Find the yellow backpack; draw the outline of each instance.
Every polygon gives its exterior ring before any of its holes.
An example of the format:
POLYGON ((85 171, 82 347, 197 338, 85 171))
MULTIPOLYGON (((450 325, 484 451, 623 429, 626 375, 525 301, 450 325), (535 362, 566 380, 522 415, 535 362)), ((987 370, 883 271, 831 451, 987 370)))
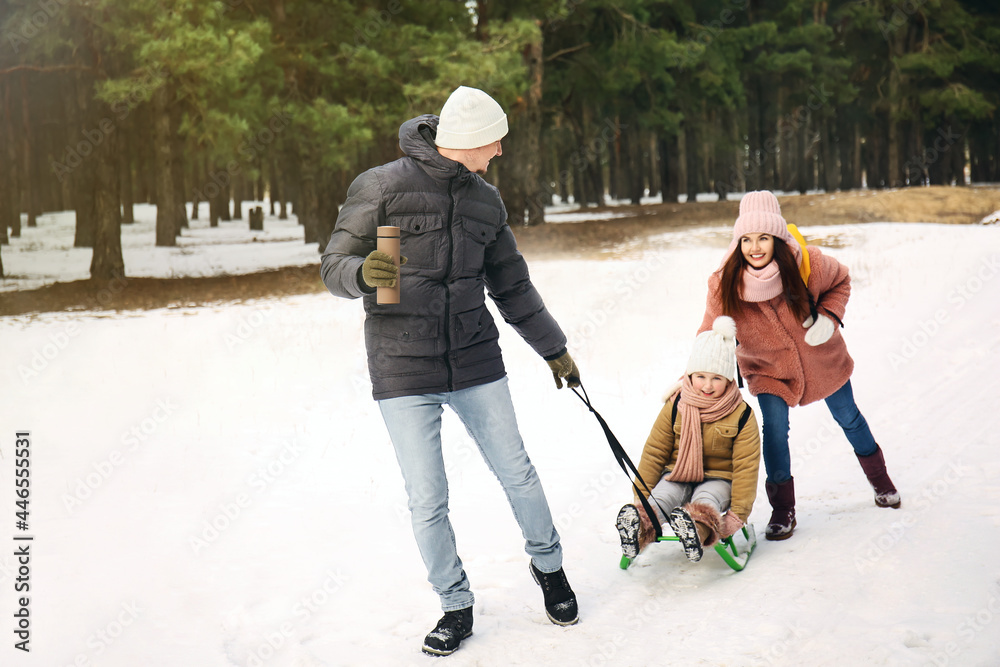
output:
POLYGON ((808 286, 808 280, 811 272, 809 255, 806 248, 806 242, 804 238, 797 228, 796 224, 788 223, 787 228, 790 233, 795 239, 801 248, 802 260, 799 269, 804 283, 808 286))

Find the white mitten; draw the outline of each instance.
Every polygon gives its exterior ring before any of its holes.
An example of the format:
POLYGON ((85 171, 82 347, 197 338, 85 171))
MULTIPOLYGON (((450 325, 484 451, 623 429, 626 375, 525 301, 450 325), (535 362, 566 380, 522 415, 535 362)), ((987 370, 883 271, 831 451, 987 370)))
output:
POLYGON ((827 342, 832 336, 836 328, 833 320, 824 315, 820 314, 817 318, 816 322, 811 325, 805 335, 805 342, 811 346, 817 346, 827 342))
POLYGON ((808 329, 812 325, 814 321, 812 315, 809 315, 803 322, 802 324, 803 328, 807 328, 808 329))

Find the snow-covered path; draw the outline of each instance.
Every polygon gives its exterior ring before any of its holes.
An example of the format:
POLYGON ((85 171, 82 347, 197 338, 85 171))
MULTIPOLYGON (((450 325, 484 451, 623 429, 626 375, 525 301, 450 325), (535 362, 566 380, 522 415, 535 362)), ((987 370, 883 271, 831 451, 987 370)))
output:
MULTIPOLYGON (((10 630, 0 663, 17 665, 202 666, 427 665, 418 644, 440 614, 409 531, 401 478, 367 380, 360 305, 323 294, 238 305, 123 314, 91 313, 2 318, 0 497, 7 497, 7 547, 0 551, 0 614, 15 613, 14 432, 31 431, 31 654, 16 651, 10 630)), ((821 403, 791 411, 799 528, 788 542, 761 542, 746 571, 735 573, 713 556, 692 565, 673 544, 655 545, 623 572, 613 517, 631 494, 597 423, 574 395, 554 389, 547 366, 506 326, 501 337, 523 436, 546 488, 564 542, 566 571, 579 597, 582 621, 563 629, 547 622, 520 537, 501 490, 454 419, 444 420, 453 516, 462 556, 477 598, 475 633, 447 665, 1000 665, 1000 472, 994 416, 1000 402, 1000 227, 888 224, 803 229, 851 268, 854 288, 844 331, 857 365, 853 381, 858 402, 880 442, 904 503, 900 510, 879 510, 849 446, 821 403)), ((703 311, 706 277, 720 259, 726 235, 713 229, 662 235, 641 251, 622 251, 610 259, 532 261, 533 279, 567 334, 591 398, 636 461, 665 389, 680 374, 703 311)), ((762 479, 752 520, 761 530, 768 514, 762 479)))

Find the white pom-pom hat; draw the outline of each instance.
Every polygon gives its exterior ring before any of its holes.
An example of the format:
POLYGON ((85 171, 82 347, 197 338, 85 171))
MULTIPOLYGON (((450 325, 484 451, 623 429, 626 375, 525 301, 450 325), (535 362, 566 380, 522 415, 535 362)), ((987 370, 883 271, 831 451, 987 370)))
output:
POLYGON ((731 381, 736 378, 736 360, 735 356, 736 340, 736 325, 734 320, 727 316, 720 316, 714 321, 712 330, 706 331, 697 336, 692 353, 690 357, 685 372, 685 376, 697 372, 702 372, 720 375, 731 381))
POLYGON ((508 132, 507 116, 497 102, 484 91, 460 85, 449 97, 442 108, 435 142, 438 147, 454 149, 473 149, 486 146, 503 138, 508 132))

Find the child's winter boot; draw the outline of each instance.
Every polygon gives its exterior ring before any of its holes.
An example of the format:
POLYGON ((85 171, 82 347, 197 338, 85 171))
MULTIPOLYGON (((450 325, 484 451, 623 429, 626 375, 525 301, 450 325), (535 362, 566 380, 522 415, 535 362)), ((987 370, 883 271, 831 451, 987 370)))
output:
POLYGON ((705 547, 712 547, 719 541, 722 521, 719 512, 709 505, 702 503, 690 503, 684 507, 691 518, 694 520, 701 544, 705 547))
POLYGON ((678 538, 688 559, 694 562, 700 561, 703 554, 702 544, 698 533, 697 524, 685 508, 677 507, 667 515, 667 521, 674 533, 678 538))

